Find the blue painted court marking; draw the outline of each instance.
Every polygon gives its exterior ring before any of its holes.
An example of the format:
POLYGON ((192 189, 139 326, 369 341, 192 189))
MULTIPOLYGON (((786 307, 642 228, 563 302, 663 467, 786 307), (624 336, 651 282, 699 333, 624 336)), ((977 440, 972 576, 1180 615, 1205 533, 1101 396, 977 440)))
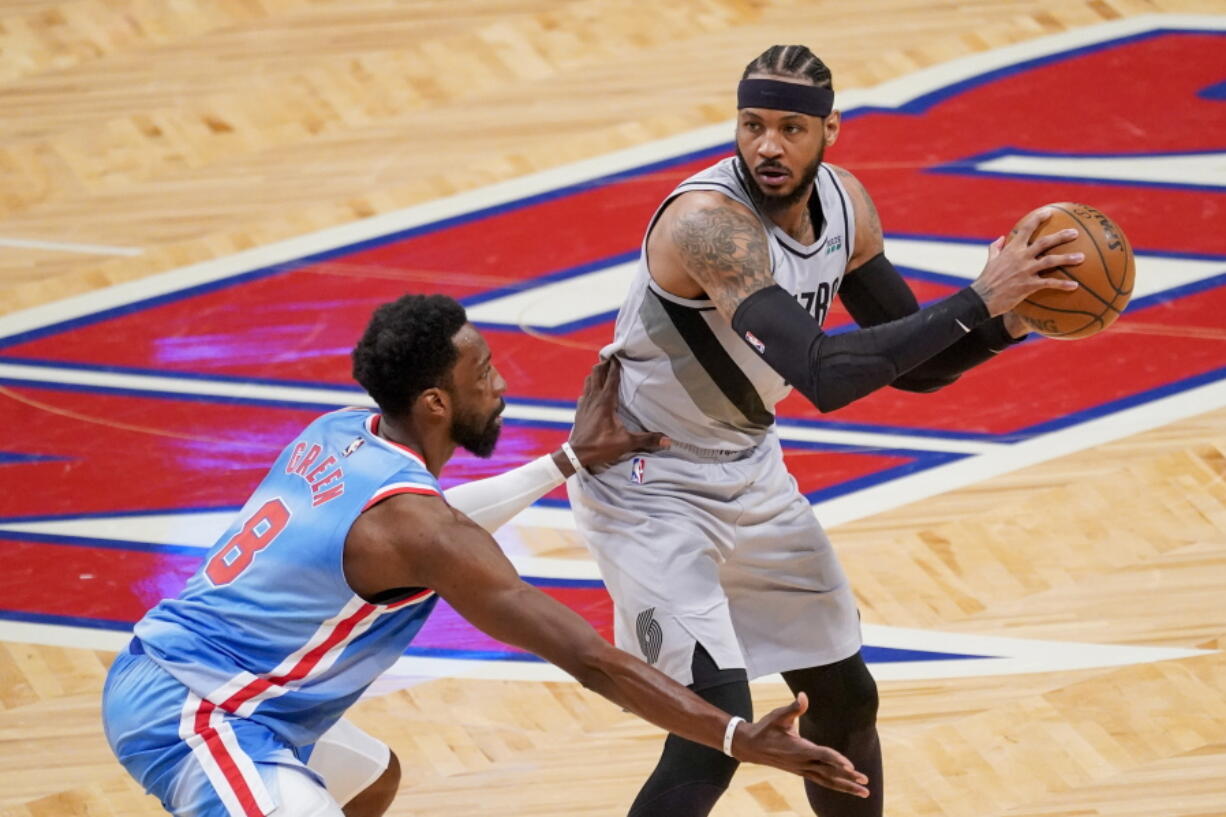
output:
MULTIPOLYGON (((918 650, 889 647, 878 647, 867 644, 861 649, 866 661, 871 664, 904 663, 923 661, 950 661, 995 658, 1000 656, 918 650)), ((127 622, 99 618, 52 615, 17 611, 0 610, 0 620, 37 624, 54 625, 131 633, 133 624, 127 622)), ((490 649, 478 650, 420 647, 410 645, 403 654, 409 657, 459 659, 473 661, 511 661, 533 663, 547 663, 535 655, 490 649)))
POLYGON ((953 97, 1003 78, 1048 65, 1134 43, 1169 35, 1187 36, 1226 36, 1222 31, 1214 29, 1180 28, 1155 28, 1149 30, 1090 43, 1016 62, 950 83, 938 89, 919 95, 896 107, 880 106, 860 106, 844 113, 844 118, 872 113, 887 113, 917 115, 926 113, 935 106, 953 97))
POLYGON ((327 381, 318 381, 253 377, 220 373, 216 374, 121 365, 67 361, 33 357, 0 355, 0 363, 22 366, 35 366, 76 371, 138 376, 150 376, 169 379, 240 385, 256 385, 330 391, 334 391, 339 399, 356 396, 365 398, 367 393, 355 384, 339 384, 327 381))
MULTIPOLYGON (((972 456, 967 454, 949 453, 880 447, 792 441, 785 441, 784 452, 797 448, 833 451, 848 453, 906 457, 909 461, 804 494, 805 498, 812 504, 855 493, 863 489, 890 482, 899 478, 927 470, 972 456)), ((570 509, 569 500, 546 497, 534 503, 545 508, 570 509)))
POLYGON ((1226 102, 1226 81, 1205 87, 1196 93, 1199 98, 1215 101, 1221 101, 1226 102))
MULTIPOLYGON (((84 520, 99 520, 122 519, 130 517, 153 517, 167 515, 237 513, 244 507, 240 505, 221 505, 219 506, 181 506, 153 509, 120 510, 103 512, 31 515, 7 517, 0 517, 0 525, 12 525, 51 522, 62 522, 84 520)), ((9 535, 10 531, 0 530, 0 536, 9 535)))
POLYGON ((51 455, 44 455, 6 451, 0 450, 0 467, 7 465, 20 464, 26 464, 39 462, 70 461, 71 458, 51 455))
MULTIPOLYGON (((953 661, 994 658, 1000 656, 968 654, 945 652, 930 652, 921 650, 865 645, 862 649, 862 654, 866 662, 872 664, 903 663, 925 661, 953 661)), ((472 650, 426 647, 418 648, 411 646, 403 654, 411 657, 498 661, 518 661, 536 663, 546 663, 543 659, 531 654, 506 651, 486 650, 472 650)))
POLYGON ((1176 300, 1180 298, 1205 292, 1226 284, 1226 273, 1197 281, 1139 298, 1130 302, 1125 313, 1176 300))
MULTIPOLYGON (((941 440, 998 443, 1013 441, 1014 433, 975 432, 955 430, 923 428, 845 421, 824 417, 820 419, 786 417, 777 420, 776 427, 785 431, 790 427, 837 431, 858 432, 915 437, 936 440, 941 440)), ((792 441, 784 436, 785 444, 792 441)))
POLYGON ((73 616, 66 616, 5 610, 0 609, 0 621, 10 621, 26 623, 54 625, 126 632, 131 632, 133 624, 129 622, 108 619, 73 616))
MULTIPOLYGON (((150 377, 237 386, 252 385, 274 388, 324 390, 335 392, 337 399, 333 402, 302 401, 226 394, 223 390, 213 393, 180 392, 163 389, 88 383, 61 382, 34 376, 23 378, 0 375, 0 384, 31 388, 164 399, 260 406, 276 409, 330 411, 353 405, 369 405, 369 397, 358 388, 331 385, 304 384, 300 381, 279 381, 265 378, 221 377, 193 374, 184 377, 148 369, 58 362, 49 360, 0 357, 0 364, 43 367, 66 372, 84 372, 137 377, 150 377)), ((782 430, 792 427, 862 432, 934 439, 997 442, 1013 441, 1012 433, 967 432, 954 430, 920 428, 897 425, 856 423, 827 419, 783 418, 778 425, 782 430)), ((576 403, 570 400, 527 398, 506 396, 507 405, 529 411, 533 409, 574 411, 576 403)), ((570 428, 570 420, 504 416, 504 422, 542 428, 570 428)))
POLYGON ((1006 146, 926 168, 922 172, 936 174, 1049 182, 1075 182, 1079 184, 1179 190, 1214 193, 1226 192, 1221 184, 1195 184, 1079 175, 1075 174, 1035 173, 984 168, 979 166, 991 160, 1009 157, 1018 157, 1042 159, 1082 159, 1089 160, 1104 159, 1124 161, 1131 159, 1177 158, 1221 155, 1223 151, 1219 150, 1161 153, 1078 153, 1038 150, 1006 146))
POLYGON ((290 273, 303 267, 454 227, 582 192, 588 191, 726 152, 732 146, 730 142, 704 148, 588 180, 405 229, 391 232, 361 241, 345 244, 295 259, 239 273, 216 280, 176 290, 5 337, 0 337, 1 349, 202 294, 221 290, 243 283, 280 274, 290 273))
POLYGON ((459 299, 460 303, 467 308, 510 295, 518 294, 561 281, 598 271, 612 266, 636 261, 640 255, 637 247, 632 250, 597 259, 575 266, 537 276, 505 286, 459 299))
POLYGON ((323 413, 348 405, 344 403, 312 403, 254 398, 217 394, 199 394, 105 386, 37 381, 0 377, 0 385, 70 392, 81 392, 152 399, 162 399, 200 403, 248 405, 270 408, 297 410, 315 410, 323 413))
MULTIPOLYGON (((616 317, 617 309, 598 313, 588 317, 550 327, 527 324, 533 333, 552 336, 563 335, 613 321, 616 317)), ((516 324, 488 322, 484 321, 472 321, 473 325, 479 329, 488 330, 523 331, 524 326, 516 324)))
MULTIPOLYGON (((24 542, 43 545, 97 548, 102 549, 153 553, 176 556, 182 556, 203 559, 205 549, 187 545, 171 545, 70 535, 35 533, 0 529, 0 540, 24 542)), ((9 523, 15 520, 4 519, 0 522, 9 523)), ((5 602, 0 598, 0 609, 5 602)))
POLYGON ((1107 416, 1129 408, 1153 402, 1161 398, 1226 379, 1226 365, 1200 374, 1131 395, 1088 409, 1036 424, 1024 429, 1024 433, 1032 437, 1082 424, 1088 421, 1107 416))

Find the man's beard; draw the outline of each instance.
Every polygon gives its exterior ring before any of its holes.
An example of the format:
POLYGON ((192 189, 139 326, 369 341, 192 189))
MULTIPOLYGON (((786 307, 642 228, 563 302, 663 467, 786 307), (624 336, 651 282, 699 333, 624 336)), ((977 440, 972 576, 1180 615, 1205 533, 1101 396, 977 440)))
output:
POLYGON ((460 446, 479 458, 487 458, 491 456, 497 444, 501 428, 498 418, 505 407, 505 402, 500 401, 498 408, 487 418, 476 417, 472 415, 456 416, 453 420, 451 431, 452 439, 460 446))
MULTIPOLYGON (((791 192, 782 195, 768 193, 762 190, 738 146, 736 152, 740 173, 746 182, 746 187, 752 200, 759 209, 765 212, 784 210, 807 198, 812 190, 817 173, 823 159, 825 146, 824 141, 815 159, 801 171, 800 181, 791 192)), ((762 162, 758 167, 770 167, 774 163, 762 162)))

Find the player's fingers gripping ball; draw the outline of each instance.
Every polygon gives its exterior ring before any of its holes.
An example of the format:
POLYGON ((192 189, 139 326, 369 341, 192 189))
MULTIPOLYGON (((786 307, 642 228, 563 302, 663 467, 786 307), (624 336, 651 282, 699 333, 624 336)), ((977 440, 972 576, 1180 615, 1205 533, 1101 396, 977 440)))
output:
MULTIPOLYGON (((1042 275, 1064 277, 1078 282, 1079 288, 1071 291, 1043 289, 1033 293, 1013 309, 1032 330, 1051 338, 1072 339, 1088 337, 1109 327, 1122 313, 1132 294, 1135 270, 1132 248, 1124 233, 1112 219, 1096 208, 1083 204, 1063 202, 1046 205, 1053 215, 1034 232, 1030 242, 1067 228, 1078 230, 1077 238, 1059 247, 1059 253, 1084 253, 1085 261, 1074 266, 1054 268, 1042 275)), ((1011 239, 1020 229, 1016 225, 1010 233, 1011 239)))

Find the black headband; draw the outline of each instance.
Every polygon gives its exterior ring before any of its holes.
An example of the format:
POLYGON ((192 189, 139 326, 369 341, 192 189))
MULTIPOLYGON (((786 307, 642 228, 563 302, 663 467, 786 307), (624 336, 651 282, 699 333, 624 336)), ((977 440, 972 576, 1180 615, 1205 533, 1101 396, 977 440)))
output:
POLYGON ((776 110, 793 111, 823 118, 829 115, 833 109, 834 91, 830 88, 770 79, 742 79, 738 86, 738 109, 749 108, 762 108, 776 110))

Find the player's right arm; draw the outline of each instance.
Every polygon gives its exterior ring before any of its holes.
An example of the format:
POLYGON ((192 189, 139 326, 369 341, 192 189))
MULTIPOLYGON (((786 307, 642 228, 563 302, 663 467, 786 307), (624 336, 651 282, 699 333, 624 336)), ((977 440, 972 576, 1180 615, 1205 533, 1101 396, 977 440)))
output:
MULTIPOLYGON (((712 748, 721 749, 730 716, 644 663, 608 643, 573 611, 522 580, 489 534, 439 498, 404 494, 392 497, 360 516, 346 544, 345 573, 354 590, 367 598, 390 587, 430 587, 470 622, 491 636, 534 653, 561 667, 586 687, 668 731, 712 748)), ((801 698, 754 723, 737 724, 731 749, 737 759, 773 766, 805 777, 825 787, 865 797, 867 780, 838 752, 800 739, 795 722, 808 704, 801 698)))
POLYGON ((1010 241, 994 243, 985 268, 973 284, 946 299, 897 320, 832 336, 827 335, 802 306, 773 280, 765 231, 758 219, 742 205, 714 192, 684 193, 664 211, 648 239, 648 257, 653 278, 663 289, 686 298, 706 294, 740 337, 774 369, 823 412, 832 411, 892 383, 903 374, 936 355, 988 319, 1008 311, 1028 295, 1042 288, 1070 288, 1073 283, 1040 275, 1045 271, 1072 262, 1071 257, 1048 252, 1070 239, 1059 233, 1027 243, 1047 214, 1032 213, 1010 241))

